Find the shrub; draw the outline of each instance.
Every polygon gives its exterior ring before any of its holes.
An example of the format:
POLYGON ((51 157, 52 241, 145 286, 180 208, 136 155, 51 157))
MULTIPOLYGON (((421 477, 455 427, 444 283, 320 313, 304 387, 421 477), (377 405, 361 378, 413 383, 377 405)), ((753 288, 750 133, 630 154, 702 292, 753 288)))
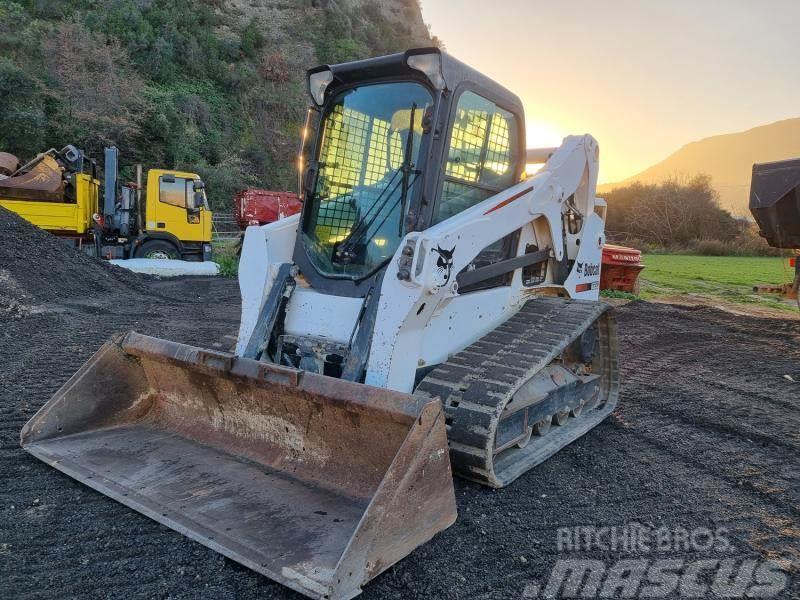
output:
POLYGON ((704 174, 687 179, 673 178, 658 184, 647 184, 637 183, 616 189, 604 196, 609 206, 607 227, 610 237, 621 240, 638 239, 648 243, 667 248, 686 246, 698 240, 711 239, 731 241, 740 233, 741 225, 731 214, 718 205, 718 195, 711 185, 710 178, 704 174))
POLYGON ((758 227, 754 224, 750 224, 744 228, 736 239, 734 244, 738 255, 747 256, 780 256, 782 250, 770 247, 767 243, 765 239, 758 235, 758 227))
POLYGON ((287 83, 290 79, 290 74, 288 65, 281 53, 275 52, 268 55, 263 58, 260 67, 260 73, 264 80, 281 83, 287 83))
POLYGON ((225 277, 236 277, 238 273, 239 257, 237 253, 239 246, 238 241, 226 240, 214 241, 214 260, 219 266, 219 275, 225 277))
POLYGON ((245 188, 257 186, 258 182, 254 176, 252 166, 246 161, 237 157, 228 157, 215 164, 209 164, 204 161, 199 161, 192 166, 198 173, 206 184, 207 192, 211 209, 216 212, 229 212, 232 208, 235 193, 245 188))
POLYGON ((257 50, 263 47, 266 41, 264 34, 262 32, 261 27, 258 23, 253 17, 242 31, 241 36, 241 48, 243 53, 247 56, 251 58, 255 57, 257 50))
POLYGON ((225 277, 236 277, 238 274, 239 257, 226 254, 221 254, 215 257, 215 261, 219 266, 219 275, 225 277))
POLYGON ((43 98, 36 81, 7 57, 0 57, 0 150, 18 154, 20 159, 24 160, 42 150, 48 120, 42 106, 43 98))
POLYGON ((63 132, 68 132, 68 139, 93 154, 100 155, 103 146, 114 145, 125 147, 133 144, 141 130, 141 124, 146 106, 139 94, 130 91, 143 89, 144 82, 130 66, 129 55, 116 40, 105 40, 78 23, 64 23, 55 27, 43 42, 44 66, 51 84, 47 92, 58 108, 51 117, 63 132))
POLYGON ((732 249, 729 245, 719 240, 709 239, 703 239, 705 240, 700 240, 692 245, 691 248, 696 254, 703 256, 722 256, 729 255, 732 249))

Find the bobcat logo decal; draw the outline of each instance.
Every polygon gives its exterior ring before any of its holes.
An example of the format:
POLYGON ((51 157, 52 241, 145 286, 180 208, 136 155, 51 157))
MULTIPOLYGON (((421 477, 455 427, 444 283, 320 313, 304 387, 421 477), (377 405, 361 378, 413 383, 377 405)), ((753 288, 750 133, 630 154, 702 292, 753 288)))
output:
POLYGON ((576 271, 578 276, 593 277, 599 276, 600 272, 600 265, 596 264, 584 263, 580 262, 576 262, 576 271))
POLYGON ((431 250, 439 255, 436 264, 436 273, 441 283, 438 284, 440 287, 447 284, 450 280, 453 263, 453 257, 455 249, 455 246, 449 250, 442 249, 439 245, 431 250))

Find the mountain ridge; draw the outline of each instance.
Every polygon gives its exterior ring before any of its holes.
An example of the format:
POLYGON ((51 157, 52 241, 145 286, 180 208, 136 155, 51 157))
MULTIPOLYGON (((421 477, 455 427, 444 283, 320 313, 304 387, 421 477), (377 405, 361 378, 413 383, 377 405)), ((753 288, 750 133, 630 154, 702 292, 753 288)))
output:
POLYGON ((742 131, 715 135, 688 143, 662 160, 637 174, 618 182, 599 185, 597 190, 602 193, 636 182, 647 183, 659 183, 667 179, 689 177, 699 174, 708 174, 720 197, 720 205, 737 216, 749 216, 748 203, 751 172, 753 163, 768 162, 800 156, 800 117, 781 120, 742 131))

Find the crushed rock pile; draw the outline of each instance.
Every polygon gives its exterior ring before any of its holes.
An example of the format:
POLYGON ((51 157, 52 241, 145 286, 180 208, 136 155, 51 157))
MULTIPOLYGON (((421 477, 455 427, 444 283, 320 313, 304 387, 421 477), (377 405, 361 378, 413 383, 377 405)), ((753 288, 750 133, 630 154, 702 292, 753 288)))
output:
POLYGON ((0 207, 0 315, 23 315, 34 305, 81 297, 90 297, 103 294, 120 294, 147 290, 141 276, 87 255, 54 236, 34 226, 14 213, 0 207))

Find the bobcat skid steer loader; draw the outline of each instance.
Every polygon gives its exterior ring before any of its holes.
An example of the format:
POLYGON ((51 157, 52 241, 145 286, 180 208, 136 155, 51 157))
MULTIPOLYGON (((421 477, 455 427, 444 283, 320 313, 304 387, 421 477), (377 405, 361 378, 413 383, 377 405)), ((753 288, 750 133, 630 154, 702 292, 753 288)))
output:
POLYGON ((312 598, 340 598, 357 596, 362 585, 455 521, 456 510, 451 472, 490 486, 503 487, 598 424, 612 411, 618 396, 617 339, 609 306, 597 302, 606 205, 595 197, 599 148, 592 136, 568 137, 559 148, 526 152, 523 108, 517 96, 437 49, 421 50, 311 70, 307 77, 312 101, 300 158, 304 204, 302 213, 246 232, 240 267, 242 316, 236 353, 221 353, 131 333, 104 346, 22 430, 24 449, 78 480, 225 555, 312 598), (525 176, 527 163, 544 163, 536 176, 525 176))

